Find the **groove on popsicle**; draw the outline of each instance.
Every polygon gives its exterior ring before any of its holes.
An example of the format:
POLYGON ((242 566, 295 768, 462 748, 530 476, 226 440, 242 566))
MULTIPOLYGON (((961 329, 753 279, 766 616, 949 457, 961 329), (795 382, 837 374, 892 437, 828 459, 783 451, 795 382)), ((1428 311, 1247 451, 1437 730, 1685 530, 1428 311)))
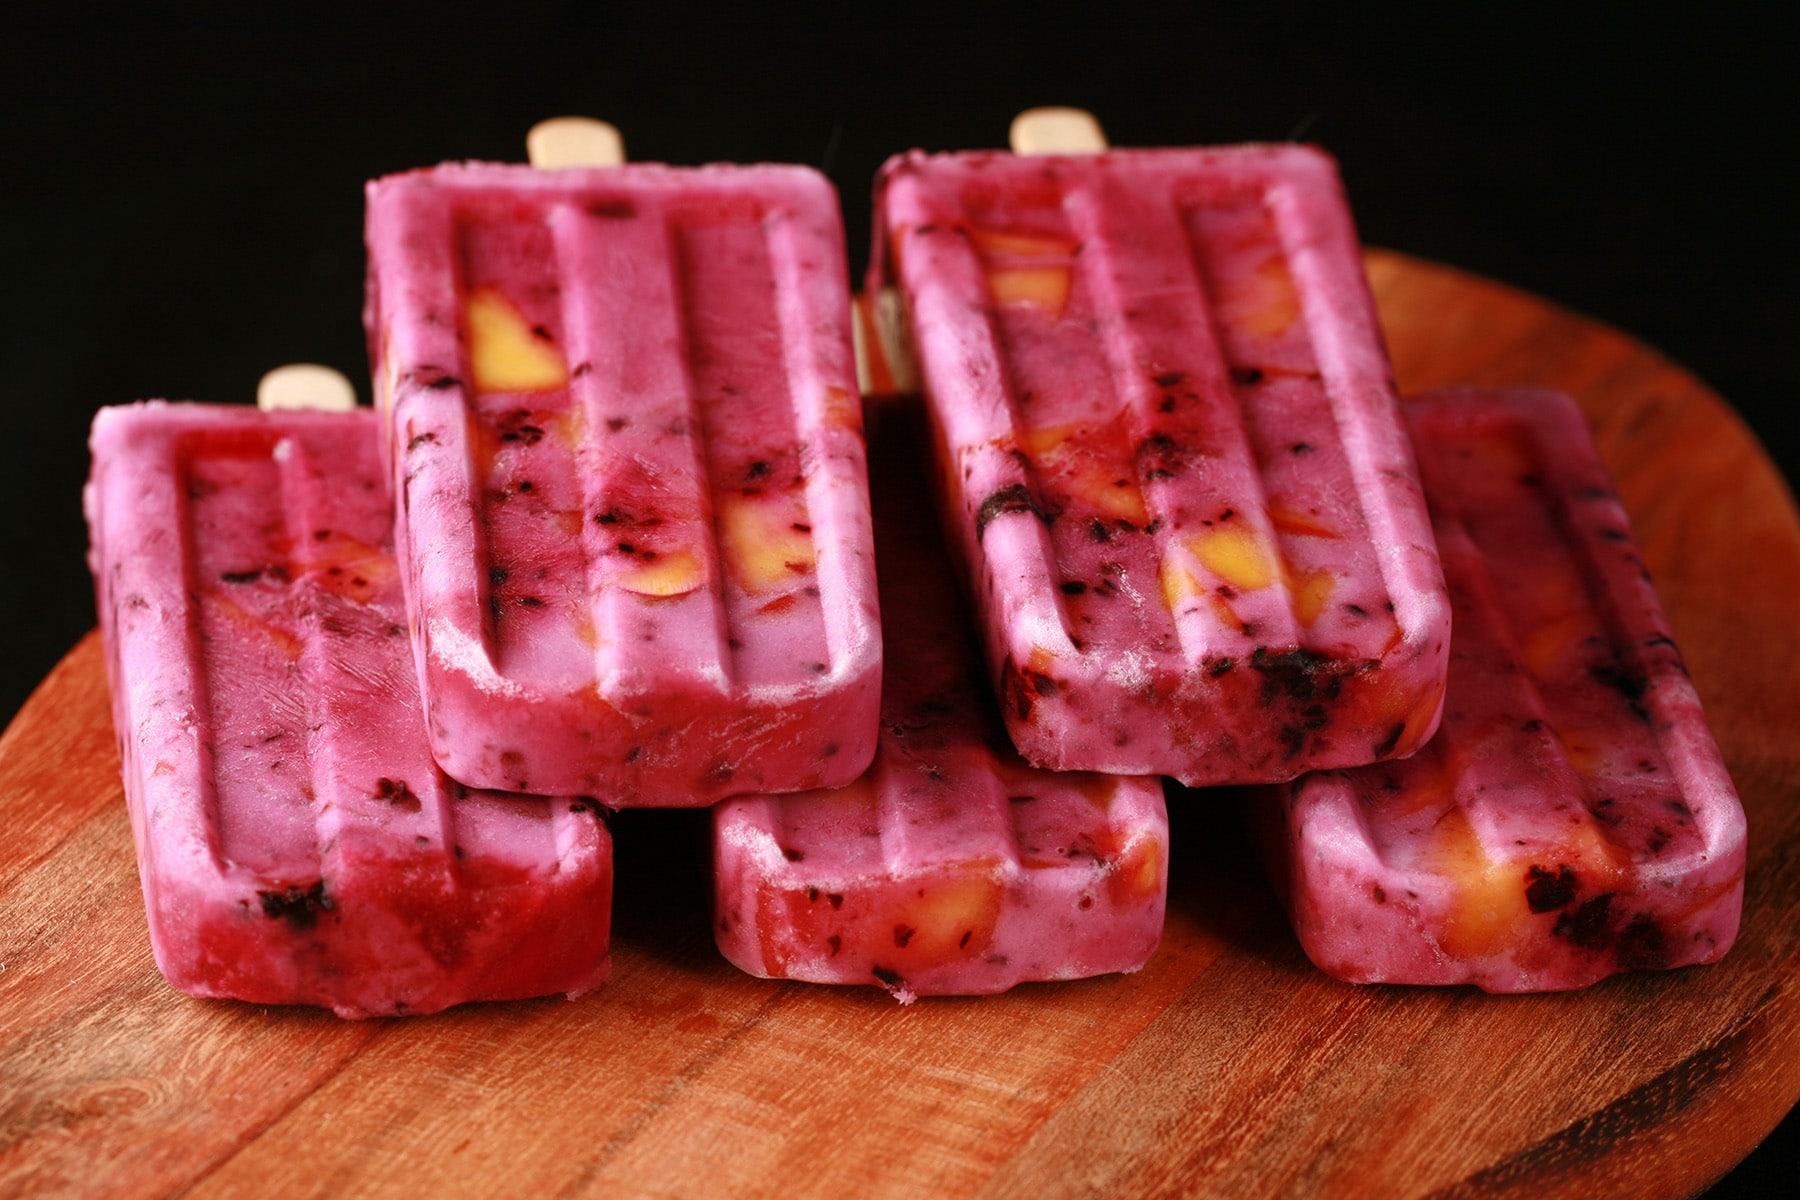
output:
POLYGON ((690 367, 691 341, 673 216, 648 197, 638 196, 627 208, 566 209, 561 255, 579 376, 574 382, 587 454, 575 476, 584 483, 582 541, 588 548, 589 611, 596 631, 592 658, 601 694, 616 704, 666 686, 682 675, 688 689, 717 692, 727 688, 729 659, 720 563, 712 535, 705 460, 706 432, 690 367), (637 506, 654 501, 654 514, 637 506))
MULTIPOLYGON (((938 419, 960 424, 940 436, 963 447, 961 455, 943 466, 964 475, 950 486, 965 490, 973 474, 981 472, 986 497, 968 496, 969 503, 983 505, 974 522, 976 562, 1016 564, 1018 572, 994 590, 998 600, 1017 600, 1016 606, 1003 606, 995 617, 1029 636, 1034 644, 1054 655, 1073 654, 1068 619, 1058 598, 1055 568, 1058 558, 1053 534, 1042 518, 1043 482, 1034 462, 1018 448, 1029 426, 1024 410, 1032 386, 1019 376, 1020 359, 1008 352, 1007 317, 998 301, 967 310, 959 298, 993 296, 984 263, 967 230, 952 230, 933 223, 911 229, 906 256, 935 255, 933 272, 941 287, 921 289, 913 298, 920 325, 939 323, 962 330, 960 376, 980 392, 979 403, 938 410, 938 419)), ((972 583, 977 591, 990 585, 979 578, 972 583)))
POLYGON ((878 755, 875 773, 883 857, 891 874, 916 873, 922 866, 958 868, 968 863, 987 863, 1002 873, 1018 860, 1018 846, 1006 788, 992 750, 974 743, 973 735, 956 738, 956 755, 943 754, 931 770, 921 770, 920 760, 902 752, 900 743, 894 743, 895 752, 878 755))
POLYGON ((728 657, 734 681, 745 688, 792 687, 796 678, 828 679, 837 665, 826 623, 821 583, 832 561, 820 562, 819 545, 836 533, 836 512, 814 512, 816 465, 809 457, 823 450, 817 429, 802 425, 802 414, 817 401, 817 364, 792 359, 817 332, 784 328, 778 315, 784 310, 815 311, 795 298, 799 275, 793 249, 784 241, 790 218, 762 199, 733 198, 733 220, 700 219, 700 213, 681 210, 672 227, 702 463, 708 480, 728 657), (767 302, 749 306, 728 298, 764 294, 767 302))
MULTIPOLYGON (((1438 524, 1438 545, 1456 601, 1457 642, 1453 643, 1451 701, 1458 718, 1448 714, 1439 735, 1410 759, 1370 768, 1370 776, 1408 781, 1408 787, 1369 790, 1356 810, 1381 858, 1390 864, 1431 874, 1439 870, 1430 859, 1465 851, 1455 840, 1467 828, 1484 850, 1505 853, 1512 848, 1481 832, 1490 828, 1487 819, 1467 820, 1491 800, 1485 794, 1498 783, 1471 755, 1478 745, 1466 744, 1458 731, 1480 723, 1476 707, 1517 728, 1514 758, 1529 767, 1535 786, 1516 797, 1510 788, 1496 788, 1516 829, 1538 796, 1570 793, 1581 783, 1557 743, 1551 706, 1527 672, 1515 668, 1522 660, 1519 630, 1509 621, 1504 596, 1479 545, 1461 520, 1446 514, 1438 524), (1427 858, 1416 861, 1423 846, 1427 858)), ((1563 831, 1543 824, 1539 831, 1553 836, 1563 831)))
POLYGON ((1457 608, 1458 630, 1480 624, 1520 667, 1507 672, 1499 662, 1479 671, 1466 666, 1466 646, 1487 644, 1460 637, 1452 646, 1452 702, 1467 710, 1478 694, 1486 711, 1491 677, 1506 674, 1522 694, 1518 700, 1549 723, 1537 740, 1547 742, 1559 767, 1575 781, 1596 835, 1627 857, 1675 857, 1703 841, 1699 831, 1670 811, 1667 820, 1644 829, 1626 821, 1643 813, 1642 797, 1667 796, 1677 777, 1646 705, 1637 642, 1660 631, 1632 631, 1620 610, 1607 601, 1606 570, 1592 557, 1599 544, 1582 532, 1568 493, 1541 480, 1548 456, 1524 428, 1508 426, 1485 429, 1478 440, 1440 434, 1431 470, 1442 473, 1455 455, 1457 484, 1432 487, 1445 523, 1455 522, 1482 554, 1445 563, 1457 601, 1472 591, 1474 600, 1457 608), (1520 627, 1515 613, 1557 611, 1561 616, 1548 626, 1520 627), (1582 729, 1583 713, 1612 716, 1602 729, 1582 729), (1485 460, 1482 444, 1503 447, 1504 467, 1485 460), (1530 563, 1519 562, 1508 547, 1535 546, 1530 563), (1528 474, 1503 480, 1499 477, 1516 469, 1528 474))
POLYGON ((1191 229, 1169 197, 1146 198, 1104 182, 1068 189, 1063 200, 1084 248, 1077 267, 1104 301, 1094 305, 1102 326, 1102 344, 1114 378, 1123 381, 1122 410, 1137 461, 1120 464, 1140 483, 1151 519, 1147 527, 1164 573, 1187 569, 1200 589, 1171 614, 1184 655, 1191 662, 1204 662, 1214 648, 1208 635, 1227 617, 1265 645, 1282 647, 1301 644, 1284 573, 1268 558, 1278 545, 1257 455, 1248 432, 1254 416, 1232 385, 1223 345, 1225 337, 1206 270, 1210 250, 1204 229, 1191 229), (1213 533, 1236 537, 1245 531, 1268 576, 1260 587, 1233 580, 1210 586, 1181 539, 1213 533), (1148 294, 1127 294, 1114 267, 1126 255, 1162 267, 1163 286, 1148 294), (1156 337, 1161 328, 1181 331, 1178 336, 1156 337))
POLYGON ((208 791, 209 827, 220 862, 294 885, 309 884, 317 873, 318 851, 311 730, 316 721, 304 702, 305 629, 292 629, 293 564, 266 541, 253 547, 232 529, 288 532, 281 477, 285 468, 273 457, 282 440, 253 431, 236 436, 195 435, 177 440, 182 468, 175 478, 186 494, 183 559, 191 564, 189 596, 199 652, 197 674, 205 705, 197 704, 197 729, 211 730, 211 743, 201 747, 200 785, 208 791))
MULTIPOLYGON (((533 447, 547 454, 553 468, 540 473, 574 492, 560 500, 566 514, 561 521, 569 550, 559 558, 562 570, 552 605, 567 610, 571 624, 560 630, 560 651, 570 670, 565 686, 571 690, 589 686, 606 643, 597 606, 605 582, 594 522, 604 507, 598 492, 610 476, 605 451, 584 458, 580 446, 606 427, 601 410, 610 399, 603 391, 608 375, 622 359, 616 348, 595 337, 595 330, 605 329, 605 319, 588 308, 604 302, 603 292, 581 284, 605 267, 594 247, 604 220, 570 206, 560 206, 548 214, 565 358, 569 373, 567 409, 562 421, 533 447)), ((532 129, 532 162, 543 167, 538 154, 541 125, 532 129)))
MULTIPOLYGON (((469 494, 475 517, 473 559, 454 564, 473 592, 489 662, 500 675, 528 678, 547 686, 574 686, 566 667, 572 659, 581 602, 564 581, 577 575, 582 547, 575 535, 581 520, 579 496, 572 494, 569 328, 553 260, 557 234, 552 222, 506 211, 479 200, 458 213, 452 238, 456 249, 452 278, 441 281, 442 294, 458 297, 461 337, 458 377, 462 380, 469 494), (523 341, 532 353, 525 368, 497 369, 494 345, 523 341), (496 327, 512 329, 512 339, 496 334, 496 327)), ((417 552, 437 552, 439 547, 415 547, 417 552)))
POLYGON ((1275 184, 1268 193, 1228 195, 1189 205, 1185 214, 1197 276, 1207 283, 1223 373, 1220 382, 1240 416, 1246 451, 1257 470, 1285 610, 1297 620, 1293 644, 1317 647, 1347 641, 1373 642, 1369 626, 1393 628, 1389 592, 1364 509, 1367 496, 1380 494, 1372 485, 1344 495, 1328 482, 1353 472, 1347 461, 1357 423, 1338 413, 1332 386, 1320 368, 1313 313, 1308 310, 1294 261, 1294 249, 1277 219, 1272 198, 1287 185, 1275 184), (1271 254, 1258 264, 1238 263, 1238 288, 1251 278, 1249 314, 1242 296, 1229 298, 1239 309, 1229 321, 1220 316, 1226 297, 1227 252, 1240 244, 1245 223, 1257 230, 1271 254), (1330 546, 1330 570, 1311 561, 1314 546, 1330 546), (1314 431, 1305 441, 1291 441, 1295 429, 1314 431))
MULTIPOLYGON (((202 491, 194 473, 194 447, 177 437, 167 437, 159 448, 174 494, 149 498, 148 505, 169 506, 174 520, 163 527, 179 542, 174 555, 139 555, 137 570, 153 571, 173 560, 181 577, 176 595, 187 600, 180 617, 183 628, 179 644, 184 653, 172 655, 193 713, 195 730, 213 728, 217 703, 209 683, 212 654, 202 590, 204 565, 200 561, 201 548, 195 537, 195 507, 202 491)), ((227 855, 222 826, 215 747, 206 738, 194 737, 192 764, 186 764, 200 811, 199 816, 214 863, 223 863, 227 855)), ((140 683, 123 675, 129 664, 121 660, 113 664, 119 673, 113 685, 123 692, 135 693, 140 683)), ((140 752, 139 738, 121 735, 122 752, 129 760, 140 752)), ((138 761, 136 774, 140 780, 163 768, 161 764, 138 761)), ((126 598, 112 594, 114 604, 124 603, 126 598)), ((115 567, 115 585, 121 570, 115 567)), ((122 615, 115 613, 115 620, 123 622, 122 615)), ((180 772, 183 764, 171 764, 180 772)))
POLYGON ((920 770, 920 761, 896 752, 878 755, 874 778, 881 855, 887 878, 916 882, 917 901, 906 904, 894 932, 895 952, 886 965, 904 984, 910 971, 928 971, 965 957, 979 957, 988 950, 1019 874, 1019 849, 1006 788, 987 747, 966 746, 963 753, 942 756, 941 769, 920 770))
POLYGON ((824 632, 826 677, 835 678, 868 637, 866 614, 858 596, 857 565, 845 558, 853 544, 872 544, 872 532, 861 538, 848 536, 863 519, 862 493, 849 483, 855 471, 825 469, 830 460, 862 454, 860 397, 845 390, 840 381, 855 377, 855 363, 842 357, 847 338, 821 335, 814 325, 822 310, 844 317, 841 295, 804 296, 810 278, 814 289, 828 286, 814 264, 807 261, 808 239, 793 217, 782 216, 765 225, 771 272, 780 301, 777 305, 789 410, 800 445, 810 448, 811 457, 802 460, 804 509, 813 548, 816 610, 824 632))
POLYGON ((1544 432, 1532 439, 1550 475, 1578 482, 1560 497, 1559 513, 1572 545, 1582 547, 1584 572, 1604 623, 1613 635, 1621 672, 1586 673, 1582 682, 1599 686, 1647 712, 1649 728, 1683 794, 1703 802, 1693 805, 1697 831, 1708 848, 1740 835, 1733 827, 1741 808, 1716 802, 1719 794, 1736 794, 1705 720, 1648 569, 1629 533, 1629 519, 1608 477, 1583 460, 1578 448, 1586 444, 1580 416, 1565 405, 1552 408, 1545 397, 1544 432))
MULTIPOLYGON (((309 749, 306 780, 313 802, 320 900, 357 891, 381 875, 370 864, 405 860, 409 877, 423 884, 428 872, 445 892, 452 889, 451 854, 458 841, 454 808, 446 802, 446 780, 424 752, 413 727, 383 729, 394 722, 395 698, 416 695, 413 667, 397 617, 403 610, 396 565, 387 546, 386 507, 353 494, 356 473, 343 465, 320 462, 303 438, 287 438, 277 456, 280 508, 287 522, 287 540, 295 549, 291 603, 303 617, 297 693, 304 707, 309 749), (342 490, 328 495, 322 484, 332 478, 342 490)), ((400 720, 410 723, 417 708, 404 705, 400 720)))

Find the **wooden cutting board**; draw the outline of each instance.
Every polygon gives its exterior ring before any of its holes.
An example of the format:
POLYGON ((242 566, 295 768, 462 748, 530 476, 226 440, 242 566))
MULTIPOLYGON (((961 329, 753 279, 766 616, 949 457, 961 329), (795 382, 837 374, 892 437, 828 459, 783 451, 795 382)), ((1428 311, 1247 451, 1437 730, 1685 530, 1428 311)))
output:
POLYGON ((734 972, 710 946, 705 813, 625 813, 615 829, 619 865, 614 977, 586 998, 478 1006, 427 1018, 348 1023, 322 1013, 187 999, 164 986, 150 957, 95 637, 86 638, 48 678, 0 742, 0 1194, 485 1196, 494 1194, 743 1196, 1212 1195, 1684 1195, 1708 1184, 1746 1154, 1800 1096, 1800 537, 1793 499, 1737 417, 1692 376, 1630 338, 1502 286, 1388 252, 1368 257, 1403 389, 1458 382, 1546 385, 1573 392, 1596 428, 1750 816, 1751 853, 1742 936, 1721 965, 1608 981, 1583 993, 1532 997, 1340 984, 1310 969, 1216 797, 1175 795, 1168 934, 1147 969, 1133 975, 900 1007, 878 989, 837 990, 756 980, 734 972))

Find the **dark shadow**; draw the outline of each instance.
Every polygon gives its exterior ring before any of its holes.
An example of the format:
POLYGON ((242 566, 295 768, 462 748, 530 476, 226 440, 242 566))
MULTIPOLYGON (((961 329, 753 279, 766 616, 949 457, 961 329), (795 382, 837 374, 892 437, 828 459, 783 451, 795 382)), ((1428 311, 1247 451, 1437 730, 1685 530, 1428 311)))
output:
POLYGON ((614 952, 627 945, 667 964, 698 971, 713 971, 722 963, 711 934, 711 809, 637 809, 618 812, 610 821, 614 842, 615 876, 613 918, 614 952))

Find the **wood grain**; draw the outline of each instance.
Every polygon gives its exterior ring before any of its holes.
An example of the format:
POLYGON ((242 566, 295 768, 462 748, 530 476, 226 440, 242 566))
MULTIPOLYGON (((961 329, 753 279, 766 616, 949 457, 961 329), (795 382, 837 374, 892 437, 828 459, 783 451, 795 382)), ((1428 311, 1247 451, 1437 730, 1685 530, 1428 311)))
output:
POLYGON ((326 1014, 186 999, 161 983, 149 955, 96 638, 85 638, 45 682, 0 742, 0 1195, 661 1195, 811 1196, 1212 1195, 1689 1195, 1747 1154, 1800 1095, 1800 648, 1792 626, 1800 580, 1800 522, 1784 484, 1734 414, 1689 374, 1628 337, 1499 285, 1386 252, 1368 259, 1403 389, 1455 382, 1538 384, 1573 392, 1598 432, 1751 818, 1751 853, 1743 934, 1718 966, 1617 979, 1578 994, 1530 997, 1338 984, 1308 966, 1216 796, 1174 795, 1170 912, 1165 944, 1141 974, 900 1008, 881 992, 771 983, 736 974, 710 947, 705 813, 629 813, 620 818, 615 977, 586 998, 471 1007, 430 1018, 346 1024, 326 1014))

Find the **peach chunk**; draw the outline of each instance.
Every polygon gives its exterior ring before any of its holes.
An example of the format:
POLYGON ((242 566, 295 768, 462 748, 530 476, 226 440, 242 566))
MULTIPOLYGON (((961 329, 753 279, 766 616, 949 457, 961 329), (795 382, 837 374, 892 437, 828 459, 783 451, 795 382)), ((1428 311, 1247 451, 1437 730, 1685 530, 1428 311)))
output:
POLYGON ((1202 590, 1201 584, 1192 571, 1171 556, 1165 556, 1162 561, 1159 570, 1159 580, 1164 603, 1172 612, 1178 610, 1184 602, 1199 594, 1202 590))
POLYGON ((1302 626, 1310 628, 1325 609, 1336 587, 1337 577, 1329 570, 1295 571, 1290 568, 1287 572, 1288 584, 1296 618, 1302 626))
POLYGON ((476 289, 467 297, 464 315, 467 329, 473 386, 478 392, 520 392, 557 390, 568 385, 568 372, 563 357, 547 336, 533 328, 525 317, 500 289, 490 286, 476 289))
POLYGON ((996 303, 1002 305, 1026 305, 1042 310, 1053 318, 1060 317, 1066 307, 1071 285, 1070 269, 1065 266, 1047 267, 1009 267, 988 269, 987 276, 990 290, 996 303))
POLYGON ((1523 881, 1524 865, 1488 856, 1462 808, 1450 808, 1433 830, 1432 869, 1449 877, 1452 881, 1452 899, 1444 920, 1443 950, 1458 957, 1477 957, 1497 953, 1509 946, 1531 918, 1523 881))
POLYGON ((1154 837, 1143 836, 1124 847, 1108 880, 1109 891, 1116 904, 1127 905, 1152 900, 1162 894, 1164 871, 1162 844, 1154 837))
POLYGON ((984 951, 991 942, 1004 897, 1004 888, 997 874, 998 863, 988 860, 975 860, 960 865, 953 873, 927 882, 917 889, 917 896, 897 910, 894 938, 900 972, 923 969, 959 957, 972 957, 984 951))
POLYGON ((1268 587, 1276 578, 1276 566, 1262 537, 1244 526, 1227 525, 1211 529, 1190 538, 1187 543, 1188 548, 1202 566, 1223 582, 1236 589, 1247 591, 1268 587))
POLYGON ((685 547, 657 553, 652 557, 637 557, 615 577, 619 585, 629 591, 649 597, 659 598, 683 595, 698 589, 707 581, 706 564, 699 555, 685 547))
POLYGON ((1048 478, 1052 478, 1064 493, 1090 506, 1107 517, 1143 528, 1151 520, 1141 489, 1123 452, 1117 432, 1104 426, 1085 430, 1069 424, 1026 430, 1019 435, 1018 444, 1048 478))
POLYGON ((816 558, 816 550, 803 507, 797 496, 727 493, 715 498, 715 517, 721 553, 732 574, 747 593, 756 594, 773 590, 812 572, 816 558))
MULTIPOLYGON (((298 661, 304 649, 304 641, 295 634, 256 614, 226 596, 222 590, 210 589, 205 597, 204 603, 208 611, 267 645, 281 658, 288 661, 298 661)), ((245 646, 256 642, 244 642, 245 646)))
POLYGON ((301 544, 298 554, 298 564, 316 586, 360 604, 370 603, 377 593, 394 579, 398 569, 393 557, 377 547, 337 531, 319 531, 326 535, 301 544))
MULTIPOLYGON (((1388 757, 1407 758, 1420 746, 1425 731, 1431 727, 1443 704, 1444 690, 1439 685, 1414 698, 1396 697, 1402 703, 1391 714, 1400 727, 1400 731, 1389 750, 1388 757)), ((1446 781, 1440 790, 1448 789, 1449 785, 1446 781)))
POLYGON ((1255 271, 1227 277, 1221 284, 1221 293, 1214 299, 1223 324, 1245 330, 1258 337, 1275 337, 1285 332, 1300 315, 1300 303, 1285 256, 1277 252, 1263 261, 1255 271))
POLYGON ((1057 235, 978 228, 970 229, 970 237, 983 259, 991 293, 999 305, 1023 304, 1038 308, 1054 318, 1060 316, 1065 309, 1072 284, 1071 259, 1077 247, 1072 240, 1057 235))
POLYGON ((1313 516, 1282 505, 1271 505, 1269 512, 1271 523, 1278 533, 1290 536, 1305 536, 1325 538, 1339 538, 1340 533, 1313 516))

